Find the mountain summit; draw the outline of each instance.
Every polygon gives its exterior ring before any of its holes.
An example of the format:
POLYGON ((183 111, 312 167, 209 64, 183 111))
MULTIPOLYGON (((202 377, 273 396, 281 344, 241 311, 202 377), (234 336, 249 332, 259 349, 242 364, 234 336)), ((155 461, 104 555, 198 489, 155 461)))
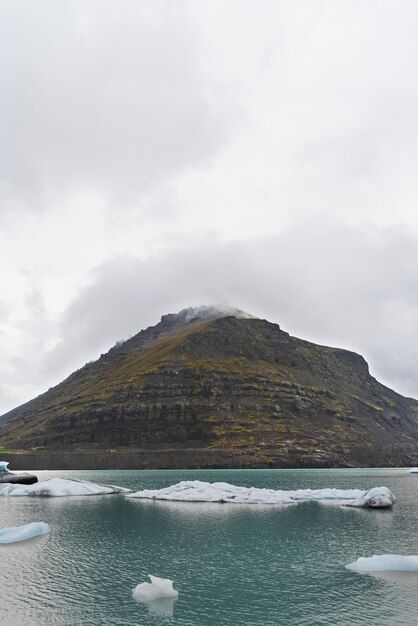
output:
POLYGON ((372 378, 364 358, 350 351, 317 345, 291 336, 277 325, 248 315, 240 311, 213 307, 198 307, 163 316, 158 324, 115 346, 93 363, 89 363, 52 389, 0 418, 0 445, 19 452, 13 459, 13 466, 52 467, 301 467, 411 465, 418 461, 418 402, 401 396, 372 378))

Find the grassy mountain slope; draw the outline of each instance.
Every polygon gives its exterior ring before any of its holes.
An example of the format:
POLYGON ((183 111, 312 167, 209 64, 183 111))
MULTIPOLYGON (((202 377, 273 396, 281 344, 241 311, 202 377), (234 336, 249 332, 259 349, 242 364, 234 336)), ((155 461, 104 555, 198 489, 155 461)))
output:
POLYGON ((50 455, 68 452, 82 459, 84 455, 117 454, 119 466, 261 466, 397 465, 417 463, 418 458, 418 402, 403 397, 377 382, 369 373, 367 364, 361 356, 348 351, 316 345, 290 336, 275 325, 264 320, 214 316, 204 319, 187 319, 167 315, 157 326, 147 329, 76 372, 58 386, 0 418, 0 444, 10 449, 34 451, 45 459, 50 455))

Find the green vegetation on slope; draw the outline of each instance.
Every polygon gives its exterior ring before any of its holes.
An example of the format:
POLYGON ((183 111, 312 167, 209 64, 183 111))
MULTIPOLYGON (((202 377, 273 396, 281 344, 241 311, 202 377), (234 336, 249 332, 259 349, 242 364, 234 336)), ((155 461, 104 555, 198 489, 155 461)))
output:
POLYGON ((183 446, 205 447, 209 450, 227 450, 238 458, 249 453, 261 464, 287 464, 299 459, 305 464, 312 458, 318 464, 336 463, 338 459, 375 459, 381 450, 407 449, 411 455, 416 446, 418 403, 404 398, 383 386, 370 376, 367 365, 362 357, 348 351, 320 346, 291 337, 276 325, 263 320, 228 317, 194 322, 172 332, 149 329, 76 372, 55 388, 12 412, 0 431, 3 443, 16 449, 41 448, 48 450, 63 447, 70 449, 183 446))

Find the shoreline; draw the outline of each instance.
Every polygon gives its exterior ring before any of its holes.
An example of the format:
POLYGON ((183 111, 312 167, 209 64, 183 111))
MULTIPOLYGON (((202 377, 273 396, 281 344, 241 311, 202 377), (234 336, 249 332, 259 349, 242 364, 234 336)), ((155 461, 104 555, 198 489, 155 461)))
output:
POLYGON ((234 451, 205 448, 196 449, 163 449, 151 450, 135 449, 113 450, 82 450, 24 451, 0 455, 0 461, 9 461, 13 471, 20 471, 29 468, 34 471, 39 470, 110 470, 195 469, 328 469, 411 467, 418 465, 418 458, 406 456, 391 458, 387 456, 379 458, 360 455, 355 459, 306 457, 282 458, 276 456, 260 459, 255 451, 234 451))

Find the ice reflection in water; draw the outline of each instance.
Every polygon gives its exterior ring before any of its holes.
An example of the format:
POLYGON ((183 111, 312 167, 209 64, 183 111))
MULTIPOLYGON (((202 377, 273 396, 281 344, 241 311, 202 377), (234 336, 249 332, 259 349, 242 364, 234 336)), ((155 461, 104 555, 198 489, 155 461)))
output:
POLYGON ((150 602, 146 604, 149 614, 152 616, 167 618, 172 617, 174 613, 174 605, 178 598, 161 598, 150 602))
MULTIPOLYGON (((398 584, 407 588, 412 588, 417 591, 418 587, 418 572, 394 571, 388 571, 384 572, 367 572, 367 574, 386 581, 392 583, 398 584)), ((362 574, 366 574, 366 572, 362 572, 362 574)))

